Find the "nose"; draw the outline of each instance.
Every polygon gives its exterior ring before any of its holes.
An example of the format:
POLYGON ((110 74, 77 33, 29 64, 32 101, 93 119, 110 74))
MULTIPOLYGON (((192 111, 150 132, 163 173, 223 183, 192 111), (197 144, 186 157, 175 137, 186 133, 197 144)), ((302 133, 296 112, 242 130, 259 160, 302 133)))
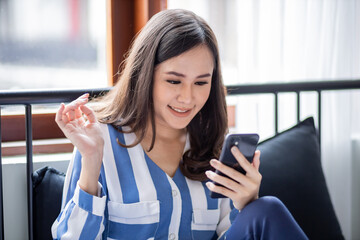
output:
POLYGON ((192 99, 192 90, 191 85, 184 84, 181 88, 177 100, 182 103, 186 104, 190 104, 192 99))

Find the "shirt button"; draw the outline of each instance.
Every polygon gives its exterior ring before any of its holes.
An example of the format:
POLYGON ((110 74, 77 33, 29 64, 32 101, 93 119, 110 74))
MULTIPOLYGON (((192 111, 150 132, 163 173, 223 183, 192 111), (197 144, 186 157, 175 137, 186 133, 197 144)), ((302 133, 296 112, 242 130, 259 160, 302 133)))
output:
POLYGON ((176 190, 172 190, 172 196, 174 197, 178 196, 176 195, 178 194, 176 190))
POLYGON ((169 234, 169 240, 175 240, 176 239, 176 235, 174 233, 170 233, 172 234, 169 234))

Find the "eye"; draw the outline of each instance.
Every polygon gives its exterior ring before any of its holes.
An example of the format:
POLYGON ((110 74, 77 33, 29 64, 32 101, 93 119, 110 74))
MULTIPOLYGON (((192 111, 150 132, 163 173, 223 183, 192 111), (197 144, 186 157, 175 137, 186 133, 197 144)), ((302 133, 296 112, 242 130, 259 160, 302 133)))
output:
POLYGON ((173 84, 179 84, 182 82, 178 80, 166 80, 168 83, 173 84))
POLYGON ((208 82, 206 81, 197 81, 199 82, 195 82, 195 86, 196 85, 202 86, 208 84, 208 82))

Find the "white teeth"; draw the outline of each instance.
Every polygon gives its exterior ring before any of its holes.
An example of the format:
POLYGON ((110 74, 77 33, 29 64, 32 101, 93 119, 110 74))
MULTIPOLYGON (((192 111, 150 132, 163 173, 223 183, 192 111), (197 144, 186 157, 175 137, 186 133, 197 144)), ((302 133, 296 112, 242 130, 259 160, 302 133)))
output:
POLYGON ((189 110, 183 110, 177 109, 173 107, 170 106, 170 108, 177 112, 182 113, 184 113, 188 111, 189 110))

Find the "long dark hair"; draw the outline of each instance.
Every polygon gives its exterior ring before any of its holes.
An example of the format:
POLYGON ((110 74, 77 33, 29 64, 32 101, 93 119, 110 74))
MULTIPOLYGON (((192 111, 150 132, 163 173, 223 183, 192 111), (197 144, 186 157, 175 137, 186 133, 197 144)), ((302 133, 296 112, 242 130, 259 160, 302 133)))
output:
POLYGON ((136 37, 126 58, 122 65, 119 81, 109 93, 97 100, 94 109, 100 122, 114 125, 123 132, 121 126, 131 126, 131 132, 139 133, 137 141, 125 147, 131 147, 141 142, 146 133, 149 117, 151 121, 153 137, 149 152, 153 148, 156 135, 153 102, 153 78, 156 65, 181 54, 199 45, 206 45, 212 53, 214 58, 214 67, 210 95, 204 106, 192 120, 187 127, 190 139, 190 149, 184 153, 180 166, 182 173, 187 177, 194 180, 206 180, 205 171, 211 168, 209 162, 210 158, 218 158, 227 129, 227 116, 225 96, 225 89, 222 78, 217 41, 213 32, 206 22, 191 11, 177 9, 173 10, 165 10, 153 16, 146 25, 136 37))

